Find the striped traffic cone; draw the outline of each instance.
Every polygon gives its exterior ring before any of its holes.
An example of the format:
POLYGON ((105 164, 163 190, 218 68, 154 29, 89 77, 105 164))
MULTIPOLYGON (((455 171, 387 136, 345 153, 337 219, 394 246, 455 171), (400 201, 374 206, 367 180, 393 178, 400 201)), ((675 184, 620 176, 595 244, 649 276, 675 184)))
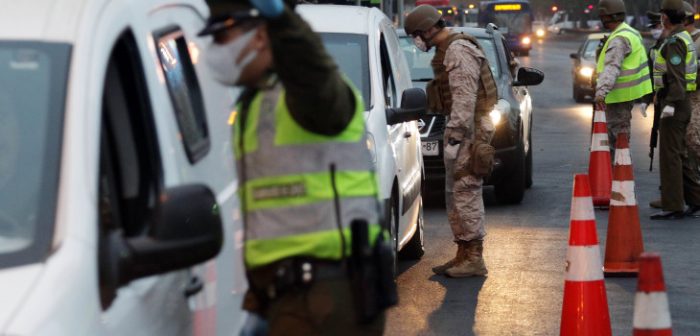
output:
POLYGON ((601 207, 608 207, 611 195, 612 175, 610 149, 605 115, 605 111, 594 111, 594 123, 592 132, 589 165, 589 173, 592 195, 593 205, 601 207))
POLYGON ((635 299, 633 325, 634 329, 633 336, 668 336, 672 335, 672 326, 668 302, 663 275, 660 255, 657 253, 643 253, 640 258, 640 269, 636 296, 635 299))
POLYGON ((190 298, 190 307, 193 312, 193 326, 192 335, 196 336, 205 335, 213 335, 217 334, 216 322, 217 318, 217 273, 215 260, 212 260, 201 266, 200 265, 204 278, 201 291, 190 298))
POLYGON ((575 176, 571 212, 569 243, 567 254, 565 287, 560 331, 560 335, 591 335, 602 336, 611 335, 611 327, 608 309, 606 292, 602 271, 591 192, 587 175, 581 174, 575 176))
POLYGON ((612 184, 612 189, 606 243, 604 267, 604 276, 636 276, 639 270, 638 259, 643 250, 643 245, 638 206, 636 202, 633 171, 629 147, 628 134, 620 133, 617 138, 615 155, 614 178, 612 184))

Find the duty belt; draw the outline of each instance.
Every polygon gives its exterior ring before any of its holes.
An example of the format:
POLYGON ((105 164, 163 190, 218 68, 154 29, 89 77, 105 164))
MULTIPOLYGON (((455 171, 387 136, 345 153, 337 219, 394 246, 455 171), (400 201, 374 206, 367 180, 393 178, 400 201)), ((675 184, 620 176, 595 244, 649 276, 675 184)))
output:
POLYGON ((347 278, 348 276, 346 269, 341 262, 327 261, 310 258, 289 258, 264 266, 249 271, 248 274, 251 289, 260 300, 268 301, 273 301, 281 297, 290 292, 301 291, 308 288, 315 282, 321 280, 333 280, 347 278))

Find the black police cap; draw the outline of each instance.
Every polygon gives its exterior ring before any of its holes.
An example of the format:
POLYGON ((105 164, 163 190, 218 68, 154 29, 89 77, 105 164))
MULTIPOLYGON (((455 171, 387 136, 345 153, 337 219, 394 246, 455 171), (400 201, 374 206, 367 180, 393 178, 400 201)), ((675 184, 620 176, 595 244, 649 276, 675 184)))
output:
POLYGON ((251 5, 248 0, 207 0, 206 2, 210 9, 210 15, 203 30, 198 33, 199 36, 209 35, 230 28, 243 22, 262 19, 260 12, 251 5))

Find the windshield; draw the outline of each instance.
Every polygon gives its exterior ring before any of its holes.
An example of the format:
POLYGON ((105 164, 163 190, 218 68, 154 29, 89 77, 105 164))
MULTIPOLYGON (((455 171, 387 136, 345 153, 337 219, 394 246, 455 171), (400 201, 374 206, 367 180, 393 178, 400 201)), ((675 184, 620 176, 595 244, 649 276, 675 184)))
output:
POLYGON ((587 41, 583 49, 582 56, 582 58, 587 59, 594 59, 596 55, 596 50, 599 44, 600 40, 596 39, 592 39, 587 41))
POLYGON ((0 268, 40 261, 48 251, 52 235, 59 171, 59 162, 66 80, 70 46, 63 44, 28 42, 0 41, 0 268))
MULTIPOLYGON (((433 73, 431 65, 431 61, 435 52, 435 48, 431 48, 430 52, 422 52, 416 48, 410 36, 401 36, 400 43, 407 60, 411 74, 412 81, 417 82, 421 81, 426 82, 433 79, 433 73)), ((483 49, 489 62, 494 77, 500 77, 500 65, 498 61, 496 48, 492 39, 488 38, 478 38, 479 43, 483 49)))
POLYGON ((365 103, 365 108, 369 109, 373 104, 371 100, 370 89, 368 41, 367 36, 358 34, 334 33, 320 33, 321 37, 328 52, 334 59, 345 76, 350 79, 361 94, 365 103))
POLYGON ((526 12, 503 12, 494 14, 494 18, 493 22, 499 27, 499 30, 506 34, 513 35, 529 34, 532 30, 532 23, 531 15, 526 12))

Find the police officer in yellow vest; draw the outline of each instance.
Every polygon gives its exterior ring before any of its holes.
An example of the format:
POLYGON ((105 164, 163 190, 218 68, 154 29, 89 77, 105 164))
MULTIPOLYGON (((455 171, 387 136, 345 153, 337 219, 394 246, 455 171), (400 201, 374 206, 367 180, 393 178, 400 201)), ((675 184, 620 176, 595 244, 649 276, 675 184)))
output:
POLYGON ((214 75, 221 83, 244 87, 237 107, 233 135, 233 145, 238 168, 240 197, 245 228, 244 257, 250 288, 242 308, 268 319, 270 335, 382 335, 384 326, 383 310, 392 303, 385 290, 394 283, 390 268, 376 256, 386 257, 386 244, 382 242, 376 180, 366 142, 363 100, 340 73, 337 66, 326 52, 320 39, 298 15, 280 0, 251 0, 252 6, 245 0, 210 0, 211 16, 200 35, 211 35, 213 39, 204 56, 214 75), (381 283, 388 271, 390 284, 381 283))
POLYGON ((652 215, 651 219, 677 219, 685 217, 685 203, 690 204, 691 210, 700 205, 700 182, 697 171, 687 172, 684 177, 683 161, 687 154, 684 138, 691 113, 689 94, 697 89, 697 54, 691 37, 684 29, 683 23, 685 16, 682 0, 663 0, 661 6, 664 28, 668 31, 668 35, 655 55, 653 75, 654 88, 657 93, 656 98, 662 108, 660 124, 660 168, 662 196, 661 201, 663 211, 652 215))
POLYGON ((597 65, 598 78, 594 99, 598 110, 605 110, 611 148, 613 148, 617 134, 622 132, 630 134, 632 112, 633 108, 638 109, 646 118, 646 105, 640 99, 652 92, 652 86, 646 51, 639 32, 625 23, 625 6, 623 0, 601 0, 598 5, 600 19, 606 29, 612 31, 604 45, 598 58, 597 65))

